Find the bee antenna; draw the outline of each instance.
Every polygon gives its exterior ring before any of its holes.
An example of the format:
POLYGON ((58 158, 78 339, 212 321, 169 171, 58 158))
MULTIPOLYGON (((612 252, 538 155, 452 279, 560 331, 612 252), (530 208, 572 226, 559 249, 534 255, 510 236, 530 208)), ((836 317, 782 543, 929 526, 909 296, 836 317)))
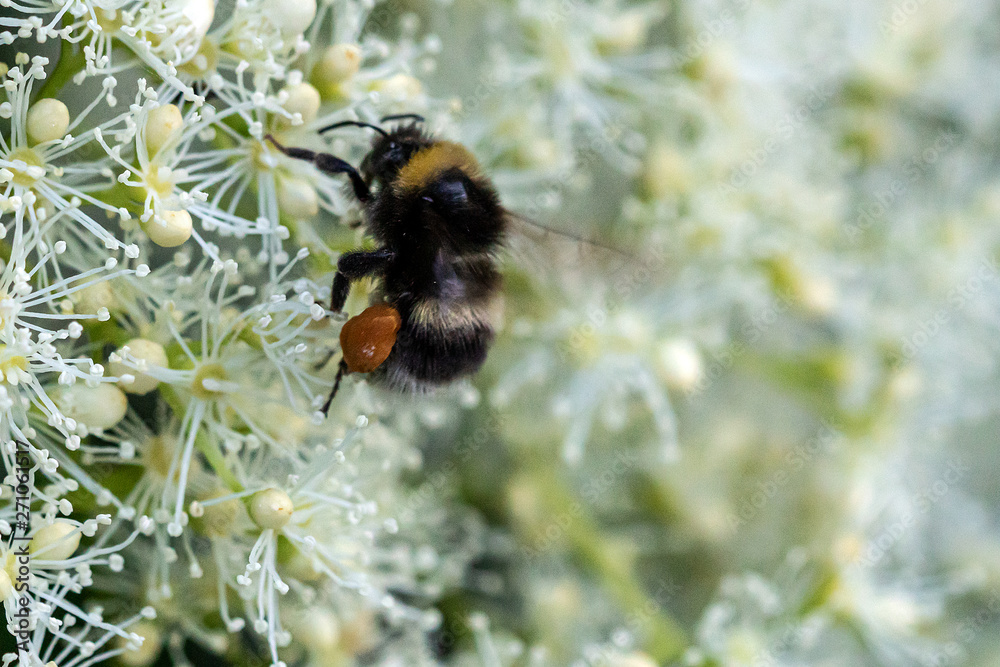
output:
POLYGON ((342 127, 349 126, 367 127, 376 131, 385 137, 389 136, 387 132, 376 125, 360 121, 346 120, 321 128, 318 132, 322 134, 328 131, 342 127))
POLYGON ((426 121, 424 117, 418 114, 398 114, 394 115, 389 115, 380 119, 380 123, 384 123, 388 121, 411 119, 421 123, 425 123, 426 121))

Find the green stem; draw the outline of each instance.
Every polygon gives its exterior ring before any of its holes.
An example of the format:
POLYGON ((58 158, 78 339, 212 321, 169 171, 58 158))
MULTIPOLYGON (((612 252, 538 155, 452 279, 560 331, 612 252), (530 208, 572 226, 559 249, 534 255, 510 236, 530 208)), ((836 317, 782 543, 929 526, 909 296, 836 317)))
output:
MULTIPOLYGON (((214 471, 232 492, 240 492, 245 489, 232 472, 228 469, 222 452, 217 443, 212 441, 199 432, 195 438, 195 446, 205 457, 214 471)), ((184 411, 180 398, 174 389, 161 383, 159 390, 164 400, 171 408, 178 418, 183 417, 184 411)))
POLYGON ((196 435, 195 446, 204 456, 218 476, 226 485, 229 489, 235 493, 241 492, 245 489, 232 472, 227 467, 224 456, 217 442, 206 437, 201 433, 196 435))
POLYGON ((63 41, 57 66, 49 73, 43 85, 37 92, 35 96, 35 100, 56 97, 69 80, 85 67, 86 60, 82 49, 77 49, 76 46, 67 41, 63 41))
POLYGON ((829 601, 830 597, 837 589, 839 583, 837 573, 833 566, 824 564, 823 569, 820 574, 813 590, 802 602, 796 614, 799 618, 804 618, 821 607, 829 601))
POLYGON ((604 584, 605 589, 609 591, 626 610, 630 610, 648 637, 646 650, 659 663, 666 663, 679 657, 687 647, 687 640, 683 629, 664 607, 663 601, 651 598, 634 575, 627 558, 608 543, 592 518, 562 482, 549 476, 543 479, 535 478, 536 488, 540 490, 546 511, 556 515, 571 510, 575 517, 566 526, 566 537, 573 557, 604 584))

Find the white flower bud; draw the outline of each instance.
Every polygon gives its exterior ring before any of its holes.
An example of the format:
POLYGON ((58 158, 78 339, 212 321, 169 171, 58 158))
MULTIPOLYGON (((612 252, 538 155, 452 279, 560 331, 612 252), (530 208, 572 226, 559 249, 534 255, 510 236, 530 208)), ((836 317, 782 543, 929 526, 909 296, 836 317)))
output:
POLYGON ((134 636, 127 641, 123 638, 117 638, 118 646, 127 650, 118 656, 118 661, 123 664, 134 667, 140 667, 152 664, 158 656, 162 647, 162 634, 154 624, 146 622, 138 622, 130 628, 131 633, 143 639, 140 646, 134 636))
POLYGON ((89 286, 71 296, 75 299, 74 312, 84 314, 95 314, 101 307, 110 308, 115 302, 115 297, 108 281, 102 281, 89 286))
POLYGON ((173 104, 168 104, 153 109, 148 113, 145 128, 145 138, 147 150, 150 156, 154 155, 173 137, 178 133, 183 124, 183 118, 179 108, 173 104))
POLYGON ((908 365, 898 369, 891 376, 887 387, 889 396, 896 400, 903 401, 908 400, 916 396, 922 391, 924 383, 923 379, 919 371, 912 366, 908 365))
MULTIPOLYGON (((311 84, 303 82, 296 85, 286 87, 284 91, 289 95, 283 106, 285 110, 292 114, 299 113, 304 124, 312 121, 317 117, 321 102, 319 91, 311 84)), ((281 117, 278 122, 286 127, 291 125, 291 120, 281 117)))
POLYGON ((554 140, 533 136, 519 143, 517 151, 519 160, 527 166, 538 167, 547 167, 556 165, 560 155, 558 145, 554 140))
POLYGON ((607 22, 597 40, 597 46, 601 51, 611 54, 622 54, 631 52, 641 47, 646 41, 652 17, 642 10, 634 10, 630 12, 623 12, 607 22))
POLYGON ((63 390, 59 395, 58 404, 67 417, 74 419, 92 429, 108 429, 114 426, 125 416, 128 407, 126 395, 114 385, 107 383, 102 383, 93 388, 79 383, 63 390))
POLYGON ((674 339, 665 341, 659 346, 658 355, 658 366, 661 376, 669 387, 684 391, 689 391, 694 388, 701 379, 704 369, 701 355, 695 345, 687 339, 674 339))
POLYGON ((30 142, 34 144, 60 139, 66 135, 70 120, 68 109, 64 103, 52 98, 44 98, 32 105, 27 114, 27 135, 30 142))
MULTIPOLYGON (((129 341, 126 345, 129 349, 129 356, 137 361, 145 361, 147 365, 164 368, 168 367, 168 360, 164 347, 156 342, 141 338, 136 338, 129 341)), ((126 392, 135 394, 144 395, 154 390, 159 385, 159 380, 144 373, 136 371, 125 364, 112 362, 109 366, 109 373, 114 376, 120 377, 126 374, 134 375, 134 381, 128 385, 120 383, 126 392)))
POLYGON ((295 177, 287 177, 283 176, 278 179, 277 192, 278 203, 282 212, 296 219, 310 218, 316 215, 319 209, 317 193, 312 184, 307 180, 295 177))
POLYGON ((798 296, 803 307, 811 313, 818 316, 829 315, 837 305, 838 297, 838 292, 836 284, 828 278, 823 276, 803 276, 798 292, 798 296))
POLYGON ((181 245, 189 239, 193 230, 193 222, 189 213, 185 210, 177 211, 164 211, 145 225, 145 230, 150 239, 157 245, 163 247, 176 247, 181 245))
POLYGON ((11 578, 5 569, 0 568, 0 602, 2 602, 12 598, 14 591, 14 589, 11 578))
POLYGON ((322 57, 313 70, 313 80, 327 96, 337 93, 337 86, 353 77, 360 69, 362 57, 360 48, 353 44, 344 43, 333 45, 327 48, 322 57))
POLYGON ((51 524, 46 526, 36 532, 29 545, 29 552, 40 560, 59 561, 69 559, 80 545, 81 533, 77 530, 75 525, 65 520, 57 520, 51 524))
POLYGON ((420 95, 422 91, 422 86, 419 80, 412 76, 405 74, 397 74, 395 75, 372 83, 371 89, 382 94, 391 101, 403 101, 410 100, 420 95))
POLYGON ((644 653, 637 652, 613 657, 609 663, 609 667, 656 667, 657 663, 649 656, 644 653))
POLYGON ((301 614, 293 619, 295 632, 294 636, 304 644, 312 648, 318 653, 327 653, 336 649, 340 636, 340 625, 336 616, 330 612, 317 608, 301 614))
POLYGON ((529 479, 521 478, 512 481, 507 489, 505 501, 515 521, 524 525, 532 525, 545 521, 539 491, 529 479))
MULTIPOLYGON (((189 508, 190 516, 199 520, 195 525, 195 529, 203 535, 225 537, 231 535, 235 524, 240 516, 241 505, 238 500, 231 498, 222 502, 215 502, 206 506, 197 501, 193 501, 189 508)), ((228 495, 228 492, 219 491, 202 499, 206 501, 228 495)), ((165 461, 164 465, 169 465, 169 461, 165 461)))
POLYGON ((687 193, 692 187, 692 180, 689 168, 682 155, 665 142, 656 142, 646 156, 642 177, 643 189, 648 196, 654 199, 663 200, 670 196, 682 195, 687 193))
POLYGON ((573 613, 581 607, 583 600, 583 593, 578 582, 570 580, 561 580, 536 593, 538 597, 534 600, 537 618, 552 619, 559 619, 570 618, 573 613))
POLYGON ((250 511, 251 517, 258 526, 264 529, 279 529, 287 524, 294 510, 292 501, 285 492, 275 488, 271 488, 255 493, 251 501, 250 511))
POLYGON ((182 15, 189 20, 195 31, 199 39, 203 38, 208 31, 214 19, 215 8, 215 4, 214 0, 188 0, 183 3, 182 15))
POLYGON ((317 8, 316 0, 266 0, 263 6, 264 14, 273 25, 286 34, 294 35, 303 33, 311 24, 315 16, 317 8))

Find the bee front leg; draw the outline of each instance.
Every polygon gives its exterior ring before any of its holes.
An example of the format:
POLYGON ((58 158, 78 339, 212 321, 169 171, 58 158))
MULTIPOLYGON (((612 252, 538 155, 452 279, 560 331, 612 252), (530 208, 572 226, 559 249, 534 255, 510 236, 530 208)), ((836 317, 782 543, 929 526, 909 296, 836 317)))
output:
POLYGON ((371 199, 371 193, 368 186, 355 168, 345 161, 335 156, 306 149, 293 147, 286 147, 278 142, 269 134, 264 137, 280 151, 287 156, 312 162, 317 168, 326 173, 331 174, 345 173, 349 178, 355 195, 363 204, 371 199))
POLYGON ((340 312, 343 308, 350 290, 350 282, 368 276, 382 273, 386 267, 395 257, 395 252, 386 248, 373 251, 355 251, 343 254, 338 261, 331 291, 331 305, 330 309, 334 312, 340 312))
POLYGON ((343 376, 349 372, 346 362, 342 359, 339 364, 337 373, 334 384, 328 397, 321 409, 321 412, 325 418, 328 414, 328 413, 333 400, 339 389, 343 376))
POLYGON ((344 274, 339 271, 334 276, 331 293, 331 301, 330 310, 338 313, 342 311, 349 293, 350 287, 350 282, 344 274))

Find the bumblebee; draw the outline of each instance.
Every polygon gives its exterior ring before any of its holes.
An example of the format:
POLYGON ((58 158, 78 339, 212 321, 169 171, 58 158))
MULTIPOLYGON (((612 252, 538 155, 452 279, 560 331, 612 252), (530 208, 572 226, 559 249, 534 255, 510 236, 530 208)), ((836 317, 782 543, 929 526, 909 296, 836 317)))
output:
POLYGON ((383 118, 381 122, 410 120, 389 131, 361 121, 346 121, 323 128, 320 133, 350 125, 370 128, 377 133, 359 171, 339 157, 302 148, 284 147, 269 135, 268 140, 286 156, 310 161, 324 173, 346 175, 358 200, 362 203, 367 230, 379 246, 375 249, 351 251, 340 256, 333 281, 330 309, 339 313, 343 308, 353 281, 376 277, 379 285, 372 301, 383 309, 376 313, 366 312, 346 323, 341 335, 343 355, 335 384, 323 409, 325 415, 345 373, 373 371, 372 378, 397 390, 423 392, 476 372, 484 362, 495 335, 495 323, 501 307, 501 280, 498 253, 503 246, 509 213, 502 207, 496 190, 469 151, 458 143, 437 139, 421 129, 422 117, 409 114, 383 118), (398 319, 386 313, 385 306, 396 311, 398 319), (360 355, 368 361, 349 363, 360 355))

